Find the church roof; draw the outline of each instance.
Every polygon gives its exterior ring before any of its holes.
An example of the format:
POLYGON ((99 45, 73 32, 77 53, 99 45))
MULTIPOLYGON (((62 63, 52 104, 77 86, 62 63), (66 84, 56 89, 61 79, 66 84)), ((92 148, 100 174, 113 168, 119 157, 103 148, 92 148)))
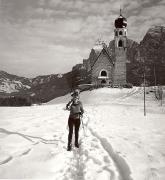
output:
POLYGON ((91 65, 91 67, 93 67, 102 53, 103 52, 105 52, 106 56, 107 55, 110 62, 110 63, 114 65, 114 63, 111 57, 111 55, 109 51, 108 50, 107 46, 105 44, 99 53, 97 51, 96 54, 97 56, 91 65))

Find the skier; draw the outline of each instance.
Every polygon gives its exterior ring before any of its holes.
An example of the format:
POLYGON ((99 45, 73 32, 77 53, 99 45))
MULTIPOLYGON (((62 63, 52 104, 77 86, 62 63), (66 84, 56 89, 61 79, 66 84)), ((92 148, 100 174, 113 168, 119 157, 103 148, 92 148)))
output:
POLYGON ((77 91, 75 91, 72 95, 73 98, 69 102, 66 106, 66 109, 70 111, 70 113, 68 121, 69 130, 68 139, 68 145, 67 150, 70 151, 71 151, 72 146, 71 148, 71 146, 73 130, 73 126, 75 129, 75 147, 79 148, 78 138, 79 136, 79 129, 81 122, 81 116, 82 116, 84 112, 83 107, 81 101, 79 101, 79 92, 77 91))

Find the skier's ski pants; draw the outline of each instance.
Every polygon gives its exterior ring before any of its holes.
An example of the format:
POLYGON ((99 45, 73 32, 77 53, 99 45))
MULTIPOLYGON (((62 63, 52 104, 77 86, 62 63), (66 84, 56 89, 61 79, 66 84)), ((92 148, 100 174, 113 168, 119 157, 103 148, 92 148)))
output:
POLYGON ((78 144, 79 131, 80 123, 80 119, 75 119, 71 117, 69 117, 68 122, 69 130, 68 141, 68 145, 70 145, 72 141, 73 127, 75 127, 75 144, 78 144))

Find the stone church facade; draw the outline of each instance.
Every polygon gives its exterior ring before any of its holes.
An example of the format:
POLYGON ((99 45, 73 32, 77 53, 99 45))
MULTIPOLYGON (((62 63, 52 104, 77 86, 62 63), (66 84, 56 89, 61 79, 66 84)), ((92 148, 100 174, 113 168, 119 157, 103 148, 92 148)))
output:
POLYGON ((114 64, 108 50, 106 45, 104 44, 100 44, 97 46, 100 46, 99 49, 94 49, 96 56, 93 62, 92 62, 88 60, 89 65, 88 66, 90 67, 88 71, 92 72, 91 73, 91 83, 97 86, 98 85, 107 85, 112 83, 113 81, 113 69, 114 64))
MULTIPOLYGON (((97 41, 95 45, 92 49, 90 53, 89 58, 83 60, 83 64, 79 65, 80 69, 85 69, 87 74, 88 74, 88 83, 90 83, 97 86, 102 85, 123 85, 127 83, 126 80, 126 63, 128 62, 126 54, 127 48, 127 20, 122 15, 120 10, 120 15, 115 21, 114 26, 115 24, 114 35, 114 40, 110 42, 109 46, 108 46, 103 42, 100 40, 97 41), (111 43, 113 43, 113 50, 112 48, 111 43)), ((72 68, 76 68, 76 65, 75 67, 72 68)))

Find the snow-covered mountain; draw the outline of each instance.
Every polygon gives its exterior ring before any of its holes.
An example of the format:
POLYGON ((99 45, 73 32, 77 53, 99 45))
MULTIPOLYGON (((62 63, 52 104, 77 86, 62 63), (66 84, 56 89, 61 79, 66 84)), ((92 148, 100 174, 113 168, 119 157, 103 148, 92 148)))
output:
POLYGON ((8 74, 8 73, 4 71, 0 71, 0 91, 1 95, 3 93, 11 94, 10 93, 20 92, 28 90, 31 88, 31 83, 30 79, 22 77, 16 76, 17 75, 8 74))
POLYGON ((0 107, 1 120, 0 123, 0 177, 3 179, 37 179, 80 180, 164 180, 165 178, 165 148, 164 144, 165 140, 165 102, 163 98, 163 106, 160 106, 160 102, 156 101, 153 93, 147 87, 146 102, 146 116, 143 115, 143 88, 135 87, 131 89, 119 89, 103 88, 95 90, 83 92, 80 95, 85 111, 83 119, 84 125, 84 129, 80 128, 80 149, 74 149, 70 152, 66 151, 68 134, 67 123, 69 112, 64 110, 65 105, 71 98, 69 94, 65 96, 57 98, 44 105, 38 106, 5 108, 7 107, 0 107))

